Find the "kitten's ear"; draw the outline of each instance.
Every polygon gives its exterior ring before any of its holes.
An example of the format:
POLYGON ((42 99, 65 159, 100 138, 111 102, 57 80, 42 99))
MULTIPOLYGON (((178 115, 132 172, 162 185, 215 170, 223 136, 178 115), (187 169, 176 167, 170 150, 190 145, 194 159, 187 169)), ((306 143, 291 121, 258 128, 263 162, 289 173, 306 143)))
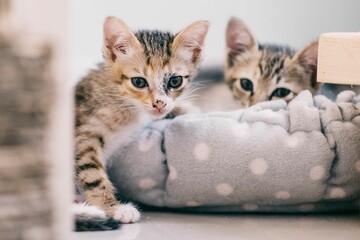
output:
POLYGON ((227 47, 228 57, 232 60, 238 57, 248 56, 251 52, 258 49, 258 45, 250 30, 243 21, 233 16, 229 21, 227 26, 226 35, 226 43, 227 47))
POLYGON ((201 54, 209 27, 209 23, 206 21, 198 21, 188 26, 176 35, 172 45, 173 50, 176 54, 180 54, 186 59, 191 61, 192 63, 197 64, 201 58, 201 54))
POLYGON ((316 89, 318 84, 317 81, 317 67, 318 47, 318 40, 316 40, 304 48, 300 51, 294 56, 293 61, 303 67, 305 70, 310 76, 311 86, 315 89, 316 89))
POLYGON ((104 39, 104 45, 103 52, 105 60, 115 62, 117 58, 121 58, 123 56, 130 55, 133 49, 135 49, 141 45, 133 33, 125 23, 121 20, 117 18, 113 17, 107 17, 104 23, 103 29, 104 39))

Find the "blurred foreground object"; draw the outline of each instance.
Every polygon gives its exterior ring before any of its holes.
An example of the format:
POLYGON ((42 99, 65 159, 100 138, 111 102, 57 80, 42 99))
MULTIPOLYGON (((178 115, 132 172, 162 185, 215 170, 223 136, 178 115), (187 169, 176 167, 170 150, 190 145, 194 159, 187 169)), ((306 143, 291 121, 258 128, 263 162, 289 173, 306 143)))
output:
POLYGON ((8 0, 0 0, 0 33, 4 33, 6 30, 7 25, 8 27, 8 16, 10 4, 10 1, 8 0))
POLYGON ((6 30, 6 18, 8 14, 9 0, 0 0, 0 110, 0 229, 1 239, 49 239, 51 228, 51 212, 47 182, 48 165, 45 161, 44 149, 45 133, 48 123, 48 114, 51 102, 49 98, 52 85, 46 79, 49 66, 50 52, 46 47, 33 50, 33 54, 24 56, 19 48, 13 45, 5 38, 6 30))
POLYGON ((51 239, 51 206, 48 182, 49 166, 45 147, 49 121, 49 114, 53 100, 53 83, 49 75, 50 52, 47 46, 36 46, 29 44, 32 53, 22 51, 20 47, 11 44, 2 36, 0 42, 0 120, 0 233, 1 239, 51 239))
POLYGON ((360 85, 360 33, 326 33, 321 35, 319 41, 318 64, 318 82, 341 84, 347 84, 360 85))
POLYGON ((67 30, 66 25, 67 1, 56 2, 41 0, 0 0, 0 240, 60 240, 71 239, 71 223, 70 206, 72 199, 72 188, 71 177, 72 173, 71 108, 71 90, 65 85, 68 77, 67 58, 67 30))

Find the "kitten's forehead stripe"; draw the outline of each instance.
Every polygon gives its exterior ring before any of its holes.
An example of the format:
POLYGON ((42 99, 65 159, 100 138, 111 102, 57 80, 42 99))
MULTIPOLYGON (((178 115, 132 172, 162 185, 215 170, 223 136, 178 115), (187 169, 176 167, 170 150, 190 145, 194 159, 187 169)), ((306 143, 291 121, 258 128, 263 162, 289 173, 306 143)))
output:
POLYGON ((276 68, 273 69, 275 69, 272 76, 273 77, 278 74, 279 74, 282 69, 283 69, 284 65, 285 58, 283 55, 283 58, 278 61, 278 64, 276 68))
POLYGON ((153 60, 161 58, 163 61, 163 65, 168 65, 171 55, 171 45, 174 39, 174 37, 171 33, 167 32, 153 31, 148 31, 144 30, 142 31, 138 31, 135 35, 138 39, 142 46, 147 60, 147 65, 152 65, 156 64, 153 60))
POLYGON ((286 59, 286 58, 290 58, 294 56, 295 52, 295 51, 288 47, 273 45, 259 45, 259 49, 261 52, 261 56, 260 60, 259 65, 260 72, 263 77, 269 80, 273 79, 276 75, 280 75, 279 74, 284 67, 284 63, 286 59))
POLYGON ((122 80, 126 80, 130 78, 124 74, 122 74, 121 77, 122 80))
POLYGON ((295 51, 291 48, 287 46, 283 46, 272 44, 261 44, 260 43, 259 48, 260 51, 264 51, 276 53, 281 52, 285 54, 286 55, 293 56, 295 53, 295 51))
POLYGON ((260 75, 263 75, 263 67, 261 63, 261 61, 258 65, 260 71, 260 75))
POLYGON ((270 79, 274 78, 277 74, 278 75, 283 68, 284 65, 283 65, 285 58, 285 56, 275 56, 272 61, 271 64, 272 71, 271 72, 270 79))

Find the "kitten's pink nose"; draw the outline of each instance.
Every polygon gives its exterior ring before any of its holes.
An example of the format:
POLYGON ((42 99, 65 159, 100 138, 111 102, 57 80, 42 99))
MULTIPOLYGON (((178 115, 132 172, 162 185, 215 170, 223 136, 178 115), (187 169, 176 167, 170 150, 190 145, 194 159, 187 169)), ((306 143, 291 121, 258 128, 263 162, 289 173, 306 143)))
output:
POLYGON ((165 103, 161 100, 156 100, 155 104, 154 102, 153 104, 153 108, 155 108, 160 111, 168 104, 165 103))

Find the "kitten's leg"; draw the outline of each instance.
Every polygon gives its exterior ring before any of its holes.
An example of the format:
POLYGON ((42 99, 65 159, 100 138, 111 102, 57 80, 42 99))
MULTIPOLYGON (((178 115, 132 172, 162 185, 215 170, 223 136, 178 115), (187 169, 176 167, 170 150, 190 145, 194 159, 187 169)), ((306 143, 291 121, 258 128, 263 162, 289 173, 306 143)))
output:
POLYGON ((82 187, 87 202, 91 204, 99 207, 104 210, 107 215, 112 218, 120 221, 123 223, 129 223, 138 221, 140 217, 140 214, 136 208, 131 204, 122 204, 116 199, 114 187, 109 180, 103 163, 101 159, 103 141, 101 135, 86 131, 77 135, 75 142, 76 144, 76 182, 82 187))

